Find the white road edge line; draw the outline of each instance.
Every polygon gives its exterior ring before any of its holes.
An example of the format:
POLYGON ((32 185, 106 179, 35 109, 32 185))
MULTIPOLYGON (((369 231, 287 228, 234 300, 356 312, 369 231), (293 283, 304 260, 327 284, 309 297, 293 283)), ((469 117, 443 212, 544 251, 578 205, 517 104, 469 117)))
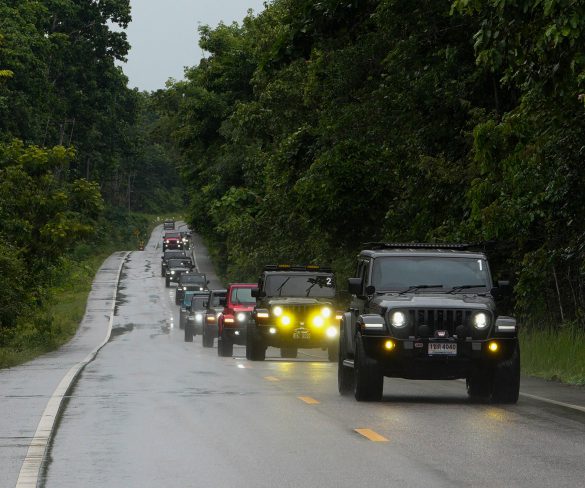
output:
POLYGON ((59 384, 50 399, 43 413, 22 465, 15 488, 36 488, 40 472, 45 458, 46 452, 54 431, 54 427, 59 415, 63 401, 72 384, 84 367, 92 361, 100 350, 108 343, 111 335, 116 304, 118 285, 123 267, 130 252, 126 252, 121 261, 117 274, 117 278, 112 299, 112 309, 110 315, 107 334, 103 342, 96 348, 82 361, 71 368, 59 384))
MULTIPOLYGON (((562 402, 535 395, 524 393, 520 390, 519 395, 525 397, 546 403, 552 404, 558 406, 575 410, 585 413, 585 407, 581 406, 562 402)), ((464 378, 459 380, 460 381, 465 382, 464 378)))
POLYGON ((522 396, 543 402, 567 408, 576 410, 585 413, 585 407, 580 406, 566 403, 531 394, 520 392, 520 396, 522 396))

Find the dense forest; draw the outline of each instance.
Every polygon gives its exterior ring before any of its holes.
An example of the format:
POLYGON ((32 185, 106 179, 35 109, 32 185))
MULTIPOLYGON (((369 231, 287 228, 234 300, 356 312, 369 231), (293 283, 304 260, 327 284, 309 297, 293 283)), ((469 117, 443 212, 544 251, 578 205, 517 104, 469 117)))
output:
POLYGON ((490 256, 497 278, 514 280, 517 314, 530 326, 585 323, 585 221, 580 217, 585 201, 585 140, 585 1, 419 0, 274 0, 259 14, 250 13, 243 23, 201 28, 201 47, 208 54, 199 64, 186 70, 186 80, 175 82, 152 96, 160 117, 156 134, 178 154, 181 172, 190 195, 191 224, 213 243, 224 274, 229 280, 254 279, 261 265, 273 261, 330 263, 337 270, 340 283, 352 272, 354 256, 363 241, 495 241, 490 256))
POLYGON ((252 280, 265 262, 319 262, 333 265, 342 288, 362 241, 494 241, 489 254, 497 278, 514 281, 516 314, 532 327, 585 323, 585 221, 579 217, 585 203, 585 142, 585 1, 542 1, 271 0, 260 13, 251 13, 240 23, 199 28, 205 59, 186 70, 184 80, 168 82, 167 88, 149 94, 130 89, 121 67, 130 48, 123 30, 131 20, 129 0, 0 0, 0 290, 0 344, 20 319, 46 299, 45 291, 71 255, 112 238, 112 223, 128 227, 127 211, 157 212, 182 205, 177 171, 188 194, 191 225, 208 239, 226 280, 252 280))
MULTIPOLYGON (((169 152, 150 137, 158 122, 151 95, 129 89, 127 79, 118 64, 124 61, 130 47, 122 30, 131 21, 129 0, 0 0, 0 346, 11 339, 15 327, 49 299, 48 289, 62 273, 71 257, 92 252, 97 246, 133 229, 135 224, 129 216, 128 211, 155 212, 177 207, 181 204, 180 181, 169 152)), ((39 341, 47 340, 36 316, 30 320, 39 330, 39 341)))

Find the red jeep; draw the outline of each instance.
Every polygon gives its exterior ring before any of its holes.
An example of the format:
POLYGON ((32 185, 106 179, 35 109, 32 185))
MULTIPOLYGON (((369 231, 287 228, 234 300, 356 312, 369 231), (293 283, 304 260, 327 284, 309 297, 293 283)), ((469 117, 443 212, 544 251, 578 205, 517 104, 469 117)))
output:
POLYGON ((184 246, 181 233, 179 232, 166 232, 163 237, 163 252, 167 250, 182 250, 184 246))
POLYGON ((233 355, 233 344, 246 345, 246 334, 248 323, 251 319, 251 314, 256 304, 256 299, 252 297, 251 290, 257 286, 256 284, 232 284, 228 287, 226 298, 221 298, 220 303, 225 307, 218 318, 218 355, 224 357, 229 357, 233 355))

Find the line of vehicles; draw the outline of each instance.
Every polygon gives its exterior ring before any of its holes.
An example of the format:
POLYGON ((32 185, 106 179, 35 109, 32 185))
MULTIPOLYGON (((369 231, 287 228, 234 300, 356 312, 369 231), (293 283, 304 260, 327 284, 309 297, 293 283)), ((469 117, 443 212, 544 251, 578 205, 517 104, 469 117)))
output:
POLYGON ((510 283, 503 281, 493 283, 486 253, 466 244, 375 243, 367 243, 358 255, 355 276, 347 280, 351 303, 341 312, 337 301, 335 277, 331 269, 319 266, 267 265, 261 272, 258 282, 230 284, 227 289, 209 290, 206 276, 196 271, 188 255, 178 256, 181 250, 165 251, 163 258, 166 267, 165 276, 177 283, 176 302, 181 308, 180 327, 185 330, 185 341, 192 341, 197 334, 202 335, 202 347, 212 347, 218 338, 218 356, 232 356, 234 344, 246 345, 246 359, 254 361, 265 361, 267 346, 279 348, 282 358, 296 358, 299 348, 319 348, 327 350, 329 361, 338 361, 338 390, 342 395, 353 394, 358 401, 376 401, 382 398, 384 377, 431 380, 465 379, 468 395, 473 399, 498 403, 516 403, 519 395, 520 377, 520 355, 517 323, 513 317, 501 314, 502 304, 511 294, 510 283))

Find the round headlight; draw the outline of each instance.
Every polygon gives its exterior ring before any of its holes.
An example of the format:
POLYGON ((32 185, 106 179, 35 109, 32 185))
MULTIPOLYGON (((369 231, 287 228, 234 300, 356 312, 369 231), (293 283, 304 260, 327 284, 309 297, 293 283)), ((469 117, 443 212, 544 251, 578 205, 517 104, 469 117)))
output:
POLYGON ((391 317, 391 323, 393 327, 400 328, 405 326, 406 324, 406 315, 402 312, 394 312, 391 317))
POLYGON ((246 320, 246 315, 243 313, 238 313, 237 316, 237 320, 240 322, 242 322, 246 320))
POLYGON ((327 337, 332 338, 336 337, 337 333, 337 329, 335 327, 331 326, 326 330, 326 333, 327 337))
POLYGON ((323 317, 319 316, 315 316, 313 319, 313 325, 317 327, 319 327, 323 326, 324 322, 324 321, 323 317))
POLYGON ((197 314, 195 315, 195 319, 197 322, 201 322, 203 318, 202 314, 197 314))
POLYGON ((484 313, 477 313, 474 317, 473 321, 476 328, 481 330, 486 328, 488 324, 488 318, 486 314, 484 313))
POLYGON ((182 289, 185 291, 186 289, 187 291, 187 287, 185 285, 182 289))
POLYGON ((283 312, 283 311, 282 307, 278 306, 277 306, 273 308, 273 314, 277 317, 281 316, 283 312))
POLYGON ((283 325, 287 326, 291 324, 291 318, 288 316, 282 316, 281 321, 282 325, 283 325))
POLYGON ((171 274, 174 275, 175 273, 175 271, 171 271, 171 274))
POLYGON ((332 310, 328 307, 323 307, 321 311, 321 315, 325 318, 329 318, 332 314, 332 310))

